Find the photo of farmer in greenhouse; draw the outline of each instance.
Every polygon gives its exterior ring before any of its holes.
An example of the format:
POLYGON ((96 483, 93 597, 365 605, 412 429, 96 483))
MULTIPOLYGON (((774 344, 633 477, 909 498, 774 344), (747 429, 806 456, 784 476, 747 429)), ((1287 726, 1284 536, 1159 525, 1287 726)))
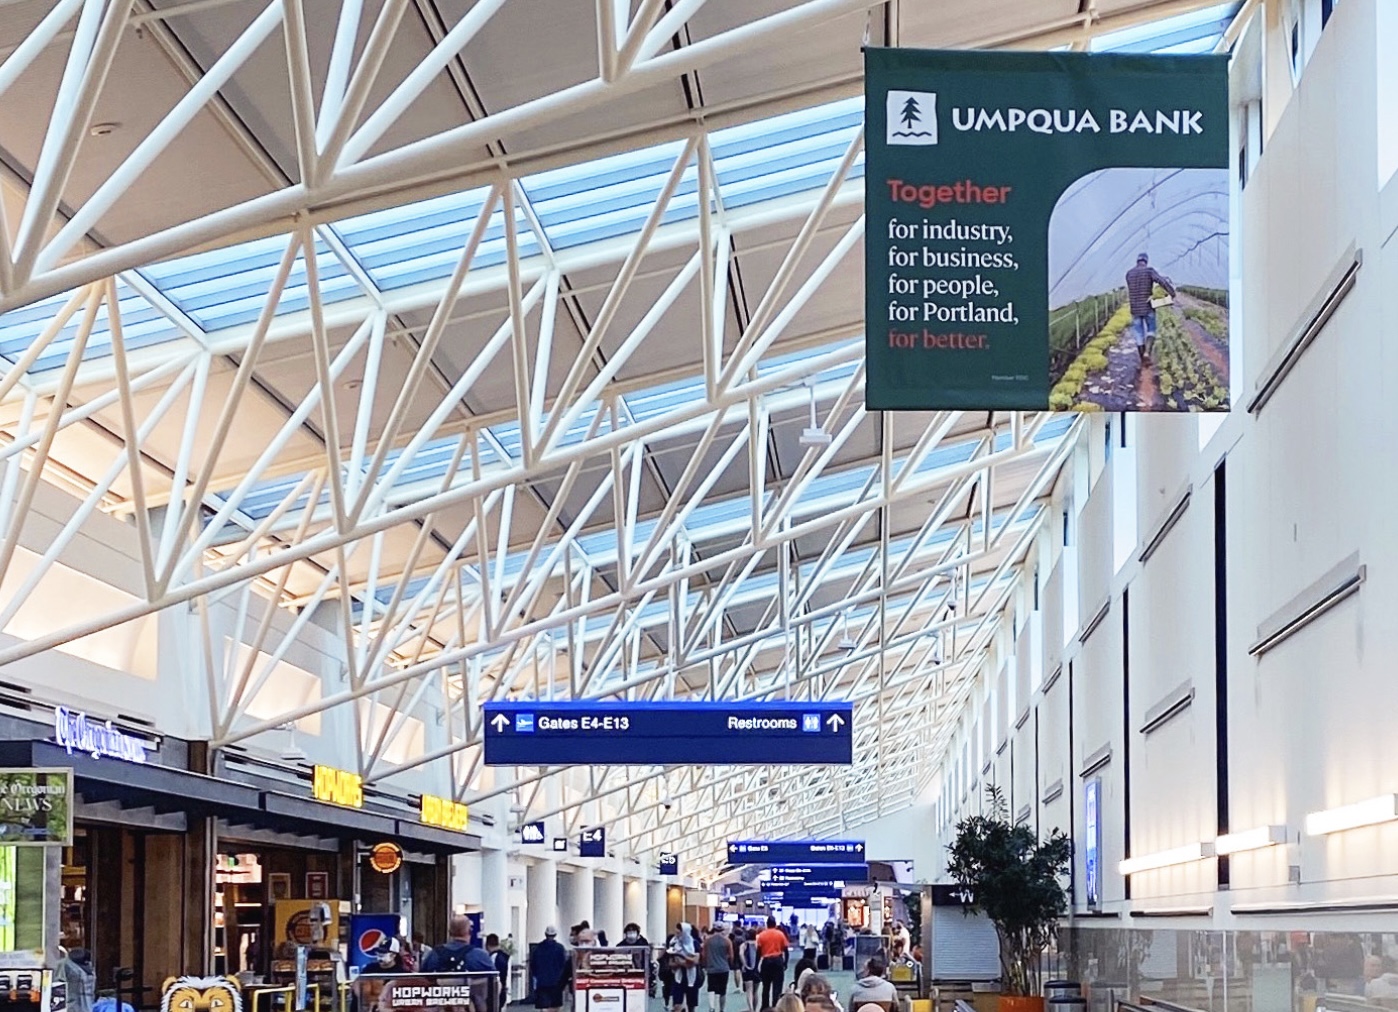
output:
POLYGON ((1227 411, 1229 406, 1228 281, 1228 177, 1225 169, 1112 168, 1079 179, 1058 200, 1049 227, 1050 407, 1055 410, 1102 411, 1227 411))

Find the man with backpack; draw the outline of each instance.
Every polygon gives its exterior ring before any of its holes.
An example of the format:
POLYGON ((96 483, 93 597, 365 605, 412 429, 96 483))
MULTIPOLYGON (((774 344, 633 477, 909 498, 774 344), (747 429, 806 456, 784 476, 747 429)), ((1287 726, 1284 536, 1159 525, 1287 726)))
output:
POLYGON ((495 1012, 495 1007, 491 1000, 491 984, 498 979, 495 961, 486 951, 471 944, 472 922, 464 915, 454 915, 449 922, 448 941, 432 949, 424 959, 420 972, 430 974, 488 973, 492 979, 478 978, 470 983, 471 998, 474 1012, 495 1012))
POLYGON ((469 918, 463 915, 452 916, 449 924, 448 941, 432 949, 423 961, 421 971, 425 973, 497 972, 495 962, 484 950, 471 944, 472 926, 469 918))

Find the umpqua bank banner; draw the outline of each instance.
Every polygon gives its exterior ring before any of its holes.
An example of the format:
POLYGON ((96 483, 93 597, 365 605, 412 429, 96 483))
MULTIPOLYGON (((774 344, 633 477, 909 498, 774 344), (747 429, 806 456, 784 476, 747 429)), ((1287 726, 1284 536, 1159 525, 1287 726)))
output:
POLYGON ((1094 411, 1209 411, 1228 409, 1229 138, 1226 56, 955 52, 866 49, 866 275, 867 407, 876 410, 1039 409, 1094 411))

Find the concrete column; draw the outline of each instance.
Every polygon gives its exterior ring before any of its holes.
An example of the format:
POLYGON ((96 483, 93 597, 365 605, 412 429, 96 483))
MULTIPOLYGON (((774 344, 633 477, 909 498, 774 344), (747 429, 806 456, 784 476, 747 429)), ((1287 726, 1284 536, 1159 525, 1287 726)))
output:
POLYGON ((625 878, 623 888, 622 911, 623 924, 633 922, 640 926, 642 933, 646 932, 647 926, 648 895, 647 884, 642 878, 625 878))
POLYGON ((667 915, 666 892, 666 883, 662 881, 650 881, 646 887, 648 896, 646 920, 642 924, 649 941, 654 945, 663 945, 669 933, 670 928, 667 915))
POLYGON ((559 888, 560 916, 562 923, 559 924, 560 933, 565 933, 572 926, 584 920, 595 924, 593 872, 592 868, 570 867, 566 873, 561 875, 559 888))
POLYGON ((504 850, 486 850, 482 852, 481 873, 481 898, 483 930, 487 933, 494 932, 503 937, 509 930, 508 857, 504 850))
MULTIPOLYGON (((525 943, 541 941, 544 936, 545 929, 550 926, 559 926, 557 865, 552 861, 539 861, 528 868, 526 874, 526 934, 525 943)), ((521 946, 520 952, 528 951, 521 946)))
POLYGON ((593 926, 605 931, 608 941, 615 945, 621 935, 623 926, 624 886, 623 877, 620 869, 595 878, 595 907, 596 916, 592 920, 593 926))

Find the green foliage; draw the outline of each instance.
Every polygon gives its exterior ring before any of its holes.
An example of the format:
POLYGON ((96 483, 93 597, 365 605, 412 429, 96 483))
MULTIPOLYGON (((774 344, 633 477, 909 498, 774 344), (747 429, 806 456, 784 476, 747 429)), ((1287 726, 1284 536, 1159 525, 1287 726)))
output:
POLYGON ((1054 309, 1050 315, 1049 332, 1049 344, 1051 356, 1060 361, 1076 352, 1081 335, 1092 333, 1104 319, 1109 319, 1126 297, 1123 289, 1086 298, 1054 309))
POLYGON ((1117 342, 1130 321, 1130 306, 1122 305, 1111 316, 1100 331, 1083 349, 1076 359, 1066 368, 1061 379, 1050 392, 1049 404, 1050 410, 1095 410, 1096 406, 1085 408, 1079 398, 1081 390, 1088 377, 1105 371, 1109 365, 1108 352, 1117 342))
POLYGON ((957 824, 955 841, 949 846, 948 875, 970 893, 964 910, 971 913, 984 912, 997 929, 1004 988, 1011 996, 1037 994, 1041 954, 1053 939, 1059 918, 1067 912, 1066 895, 1060 879, 1067 874, 1072 852, 1071 840, 1056 828, 1042 841, 1030 827, 1011 823, 1006 803, 998 786, 987 787, 989 814, 968 817, 957 824))
POLYGON ((1186 410, 1214 410, 1228 403, 1228 390, 1221 382, 1212 364, 1205 359, 1173 313, 1159 315, 1159 331, 1153 354, 1157 377, 1157 385, 1161 395, 1178 408, 1186 410))
POLYGON ((1191 306, 1187 306, 1182 309, 1185 317, 1199 324, 1212 336, 1219 341, 1226 342, 1228 338, 1228 334, 1226 317, 1221 318, 1217 310, 1191 306))
POLYGON ((1226 309, 1229 304, 1229 292, 1225 289, 1208 288, 1188 285, 1178 286, 1179 291, 1198 299, 1226 309))

